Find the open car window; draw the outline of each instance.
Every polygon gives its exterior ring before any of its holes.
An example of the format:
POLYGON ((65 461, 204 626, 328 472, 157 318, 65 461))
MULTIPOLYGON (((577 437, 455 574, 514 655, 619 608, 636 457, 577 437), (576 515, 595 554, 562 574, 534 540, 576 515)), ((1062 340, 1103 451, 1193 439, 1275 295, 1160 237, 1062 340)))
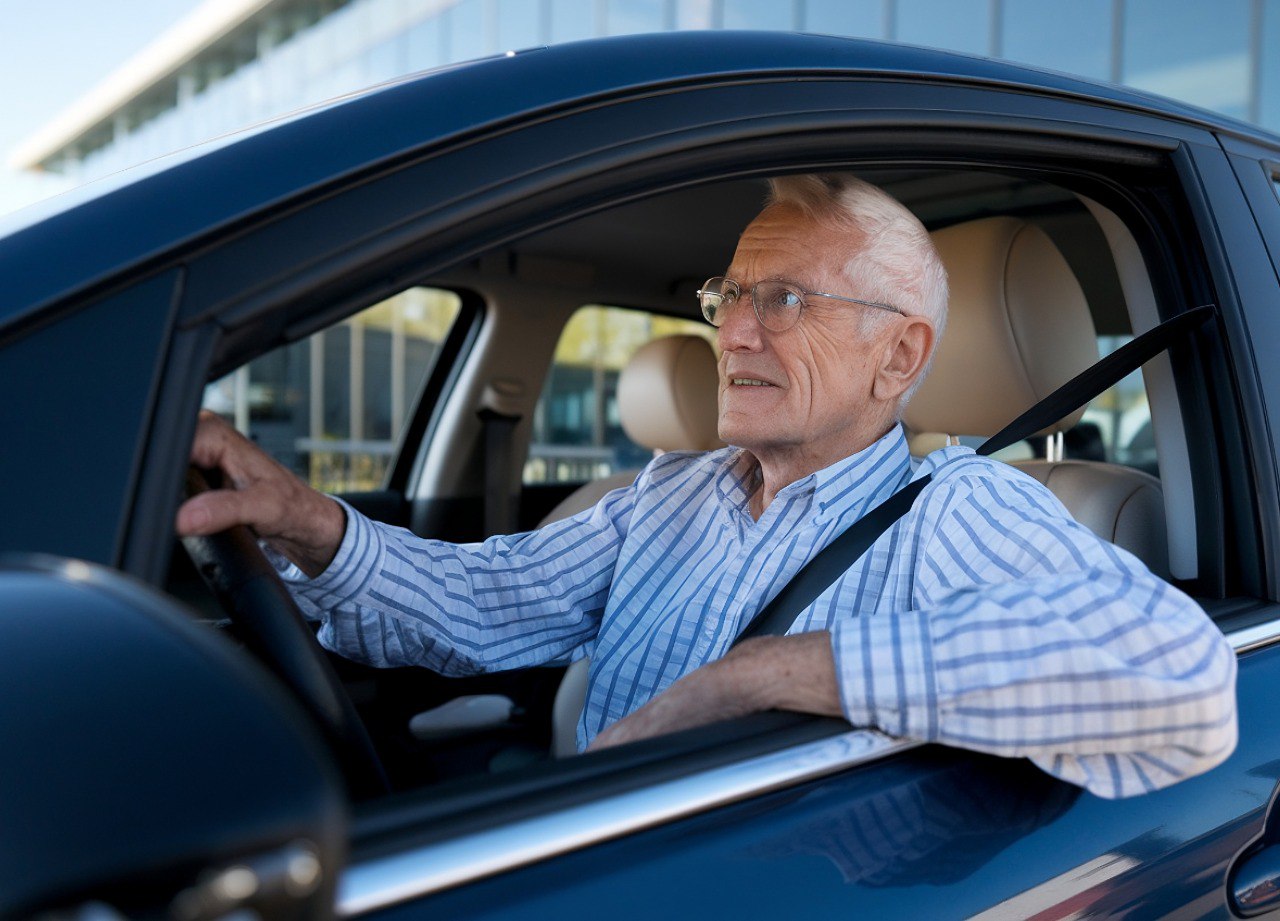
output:
POLYGON ((441 346, 460 313, 462 299, 450 290, 415 286, 371 306, 339 324, 262 356, 207 386, 201 405, 233 421, 235 427, 315 488, 329 493, 378 489, 382 485, 417 396, 440 354, 441 346))
MULTIPOLYGON (((369 489, 380 483, 410 402, 459 311, 460 300, 447 289, 479 291, 489 310, 487 324, 443 398, 441 414, 453 423, 434 427, 422 467, 438 475, 432 486, 442 525, 412 523, 419 536, 455 540, 448 527, 474 527, 481 517, 485 446, 476 414, 489 383, 499 380, 515 394, 536 395, 523 410, 529 447, 512 466, 512 486, 564 486, 643 466, 649 454, 624 437, 616 405, 617 377, 636 348, 657 337, 693 333, 714 342, 714 330, 697 317, 693 292, 701 279, 726 265, 738 234, 763 201, 766 189, 761 180, 730 180, 660 195, 590 214, 510 242, 287 348, 268 354, 209 387, 204 404, 224 412, 312 483, 329 491, 369 489), (623 261, 635 266, 634 277, 617 270, 623 261), (416 347, 419 361, 403 357, 416 347)), ((562 669, 553 667, 445 679, 421 669, 374 670, 344 662, 338 668, 347 685, 361 688, 360 708, 374 727, 379 749, 395 753, 392 771, 402 791, 461 782, 499 798, 522 775, 554 788, 573 771, 555 766, 553 726, 562 669), (415 734, 410 725, 432 710, 477 697, 505 697, 499 721, 453 733, 415 734)), ((974 221, 1000 211, 1046 228, 1080 281, 1103 356, 1133 337, 1129 290, 1118 281, 1116 259, 1094 216, 1073 192, 1046 181, 974 170, 864 171, 919 214, 932 231, 974 221)), ((1065 457, 1127 465, 1156 474, 1146 383, 1139 372, 1093 402, 1065 444, 1065 457)), ((1166 389, 1158 398, 1176 408, 1177 394, 1166 389)), ((1029 443, 1024 458, 1040 453, 1029 443)))
POLYGON ((532 436, 522 478, 524 485, 578 483, 641 467, 653 457, 652 451, 635 443, 624 429, 618 408, 617 387, 620 373, 636 350, 651 340, 676 335, 697 335, 715 344, 715 330, 706 323, 633 309, 590 305, 579 308, 566 324, 556 345, 554 359, 535 410, 532 436))

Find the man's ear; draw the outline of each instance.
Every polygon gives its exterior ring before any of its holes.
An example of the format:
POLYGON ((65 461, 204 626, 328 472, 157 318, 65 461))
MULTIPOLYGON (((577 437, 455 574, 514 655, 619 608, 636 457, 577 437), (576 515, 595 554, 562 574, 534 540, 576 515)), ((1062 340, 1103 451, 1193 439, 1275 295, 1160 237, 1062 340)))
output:
POLYGON ((885 343, 882 359, 873 384, 873 394, 876 399, 887 402, 898 400, 924 372, 931 354, 935 337, 933 324, 927 318, 916 316, 900 318, 896 332, 890 335, 885 343))

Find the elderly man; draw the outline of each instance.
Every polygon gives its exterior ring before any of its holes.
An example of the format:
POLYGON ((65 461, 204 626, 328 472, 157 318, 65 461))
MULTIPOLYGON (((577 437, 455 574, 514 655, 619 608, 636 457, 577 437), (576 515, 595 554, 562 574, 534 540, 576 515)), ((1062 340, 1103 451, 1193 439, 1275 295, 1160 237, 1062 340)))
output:
POLYGON ((1070 519, 1046 489, 1011 468, 955 446, 934 453, 914 470, 898 420, 905 401, 923 376, 945 319, 946 276, 927 233, 910 212, 880 190, 849 176, 776 180, 770 204, 744 231, 726 276, 710 279, 698 296, 720 342, 719 432, 730 448, 706 454, 669 453, 651 462, 632 486, 609 493, 595 508, 532 533, 494 537, 477 545, 450 545, 377 524, 306 487, 213 416, 201 419, 193 461, 226 471, 237 488, 191 499, 178 512, 180 533, 209 533, 236 522, 248 523, 281 556, 281 570, 307 615, 321 619, 320 641, 344 655, 378 665, 418 664, 457 675, 593 657, 578 744, 599 748, 773 707, 831 715, 901 735, 1033 760, 1046 771, 1107 797, 1124 796, 1164 786, 1221 762, 1235 746, 1234 653, 1193 601, 1070 519), (876 504, 925 472, 934 476, 911 510, 803 614, 787 636, 758 638, 729 649, 734 637, 807 560, 876 504))

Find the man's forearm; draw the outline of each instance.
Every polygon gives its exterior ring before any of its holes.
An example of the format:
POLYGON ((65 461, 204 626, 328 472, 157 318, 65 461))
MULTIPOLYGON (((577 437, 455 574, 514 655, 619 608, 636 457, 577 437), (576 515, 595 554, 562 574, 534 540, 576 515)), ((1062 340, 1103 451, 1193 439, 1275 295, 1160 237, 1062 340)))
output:
POLYGON ((722 680, 751 704, 748 712, 777 709, 839 717, 842 712, 829 631, 819 631, 782 637, 761 637, 744 642, 719 662, 709 667, 726 671, 722 680))
POLYGON ((688 674, 642 707, 603 731, 590 748, 600 749, 767 710, 782 709, 834 717, 842 714, 830 633, 823 631, 783 637, 763 637, 744 642, 723 658, 688 674))

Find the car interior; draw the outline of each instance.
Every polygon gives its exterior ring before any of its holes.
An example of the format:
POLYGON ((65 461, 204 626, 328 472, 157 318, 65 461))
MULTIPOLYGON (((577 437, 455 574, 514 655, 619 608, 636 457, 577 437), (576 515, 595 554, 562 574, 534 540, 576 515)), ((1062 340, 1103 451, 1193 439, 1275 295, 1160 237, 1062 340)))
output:
MULTIPOLYGON (((611 489, 628 484, 653 451, 715 449, 716 350, 694 298, 699 285, 728 266, 739 232, 759 210, 768 192, 764 179, 748 177, 689 185, 579 216, 495 248, 443 274, 419 279, 414 288, 453 293, 453 322, 439 331, 418 390, 389 404, 404 416, 387 427, 394 445, 364 481, 320 481, 372 517, 445 541, 473 541, 503 530, 526 530, 587 508, 611 489), (595 341, 610 346, 610 322, 628 315, 643 316, 644 333, 625 340, 629 354, 566 360, 571 324, 596 323, 595 341), (577 406, 586 431, 557 455, 548 444, 557 411, 577 406), (576 375, 574 390, 555 375, 576 375)), ((921 456, 946 443, 978 444, 1042 397, 1160 318, 1157 301, 1182 283, 1152 271, 1149 232, 1092 195, 1088 183, 1022 169, 898 166, 856 170, 913 209, 933 235, 949 273, 952 299, 947 328, 932 371, 904 415, 913 453, 921 456)), ((997 455, 1045 484, 1084 525, 1143 559, 1155 571, 1209 601, 1222 594, 1222 576, 1204 556, 1206 497, 1195 489, 1184 404, 1168 356, 1160 356, 1129 380, 1036 436, 997 455)), ((585 687, 587 659, 505 674, 446 679, 418 668, 378 670, 330 657, 372 737, 396 792, 532 772, 563 772, 571 762, 626 758, 621 752, 577 759, 573 736, 585 687)), ((291 406, 314 425, 288 445, 319 457, 327 447, 315 439, 320 391, 283 357, 283 348, 210 385, 205 405, 225 413, 271 451, 275 438, 261 422, 291 406), (247 388, 241 411, 211 398, 237 386, 247 388), (255 390, 256 376, 278 382, 255 390)), ((175 553, 168 587, 207 620, 236 636, 182 554, 175 553)), ((304 339, 287 347, 317 366, 329 353, 304 339)), ((363 394, 368 372, 342 370, 353 385, 350 400, 363 394)), ((360 344, 349 335, 343 346, 350 357, 360 344)))

